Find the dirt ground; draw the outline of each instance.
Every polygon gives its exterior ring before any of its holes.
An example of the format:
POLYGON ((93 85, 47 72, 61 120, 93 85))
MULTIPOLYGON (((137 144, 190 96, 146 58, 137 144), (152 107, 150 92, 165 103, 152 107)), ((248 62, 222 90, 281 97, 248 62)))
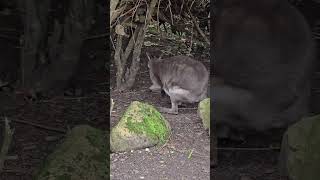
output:
MULTIPOLYGON (((155 148, 145 149, 124 153, 115 153, 111 154, 111 179, 115 180, 136 179, 209 179, 210 149, 210 140, 207 132, 203 128, 200 120, 196 113, 196 109, 190 106, 179 112, 179 115, 170 115, 164 114, 164 116, 169 122, 173 130, 169 141, 163 148, 155 148), (190 158, 187 157, 192 153, 190 158)), ((160 94, 149 93, 146 86, 144 86, 150 82, 146 81, 146 83, 143 87, 131 92, 126 92, 119 94, 115 92, 111 93, 111 97, 115 99, 115 112, 112 113, 111 124, 113 127, 131 101, 137 101, 146 102, 156 106, 162 105, 165 106, 170 106, 168 98, 161 98, 160 94)))
MULTIPOLYGON (((79 124, 87 124, 104 129, 108 129, 106 121, 108 113, 106 103, 108 99, 103 93, 96 92, 80 97, 54 97, 54 98, 33 103, 26 103, 22 97, 11 97, 2 92, 0 93, 1 119, 1 132, 3 132, 3 126, 2 117, 6 116, 12 121, 11 128, 14 128, 14 133, 11 146, 8 154, 9 158, 5 162, 4 171, 0 175, 0 179, 7 180, 27 180, 32 179, 32 177, 36 171, 42 164, 46 157, 53 151, 57 144, 61 142, 65 133, 65 131, 79 124)), ((105 88, 100 87, 100 92, 105 88)), ((2 136, 1 138, 1 145, 2 143, 2 136)))

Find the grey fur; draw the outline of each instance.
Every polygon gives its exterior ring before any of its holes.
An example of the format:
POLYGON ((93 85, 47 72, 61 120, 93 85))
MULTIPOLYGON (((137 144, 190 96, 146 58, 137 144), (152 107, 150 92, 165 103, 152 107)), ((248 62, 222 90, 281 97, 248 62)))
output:
POLYGON ((201 101, 207 97, 207 91, 209 75, 208 71, 202 63, 191 58, 187 56, 176 56, 164 59, 160 59, 150 58, 147 53, 149 60, 148 64, 150 76, 150 78, 153 84, 149 89, 153 91, 160 91, 162 88, 170 98, 171 102, 171 108, 159 107, 160 112, 168 113, 173 114, 178 114, 178 106, 182 103, 192 103, 201 101))

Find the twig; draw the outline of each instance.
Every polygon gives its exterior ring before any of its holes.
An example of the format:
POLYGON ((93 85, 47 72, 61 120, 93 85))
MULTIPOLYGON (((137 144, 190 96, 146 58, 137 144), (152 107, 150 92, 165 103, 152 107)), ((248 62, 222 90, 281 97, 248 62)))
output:
POLYGON ((194 3, 195 3, 195 0, 193 0, 188 10, 190 12, 192 8, 194 3))
POLYGON ((196 21, 196 20, 193 16, 189 10, 189 13, 192 20, 193 24, 196 28, 200 35, 201 35, 208 45, 210 45, 210 41, 209 40, 202 30, 201 29, 196 21))
POLYGON ((102 33, 104 34, 100 34, 91 36, 84 38, 84 40, 89 40, 93 39, 102 38, 109 36, 109 34, 107 33, 102 33))
POLYGON ((110 36, 110 41, 112 45, 113 49, 114 52, 116 49, 114 42, 111 35, 110 36))
POLYGON ((10 120, 17 123, 20 123, 29 125, 39 128, 48 130, 57 132, 62 133, 66 133, 67 131, 63 129, 56 128, 43 125, 42 125, 32 122, 22 120, 14 119, 10 120))
POLYGON ((211 157, 209 155, 205 155, 201 153, 200 153, 192 148, 190 152, 190 150, 181 150, 176 148, 172 146, 167 146, 167 148, 178 152, 183 154, 188 153, 188 159, 190 155, 190 159, 192 154, 192 156, 196 156, 202 158, 207 158, 211 157))
POLYGON ((10 129, 9 121, 7 117, 4 118, 5 128, 4 135, 4 139, 0 154, 0 174, 3 170, 4 164, 4 162, 6 159, 11 142, 14 131, 10 129))
POLYGON ((112 93, 113 96, 120 95, 121 93, 122 96, 128 94, 140 92, 147 91, 150 89, 142 89, 138 91, 124 91, 122 92, 118 90, 113 90, 113 95, 112 93))
POLYGON ((183 8, 184 8, 184 5, 185 1, 183 0, 182 3, 179 14, 179 16, 181 16, 183 8))
POLYGON ((163 148, 167 146, 167 145, 170 141, 172 137, 172 133, 171 132, 167 140, 164 144, 157 148, 157 151, 161 151, 163 148))
POLYGON ((171 1, 169 0, 168 7, 169 5, 169 9, 171 20, 171 24, 174 25, 173 16, 171 8, 171 1))
POLYGON ((21 174, 31 174, 30 170, 28 169, 3 169, 2 173, 6 173, 21 174))
POLYGON ((185 110, 194 110, 198 108, 196 107, 192 108, 180 108, 178 109, 185 110))
POLYGON ((280 147, 276 147, 262 148, 235 148, 222 147, 218 148, 215 149, 219 150, 234 151, 267 151, 280 150, 280 147))
MULTIPOLYGON (((159 14, 160 8, 161 0, 159 0, 157 10, 157 20, 158 28, 158 32, 160 32, 160 27, 159 14)), ((164 26, 165 26, 165 25, 164 24, 164 26)))
POLYGON ((110 104, 110 117, 112 115, 112 111, 114 107, 114 103, 115 104, 113 99, 111 97, 110 100, 111 101, 110 104))

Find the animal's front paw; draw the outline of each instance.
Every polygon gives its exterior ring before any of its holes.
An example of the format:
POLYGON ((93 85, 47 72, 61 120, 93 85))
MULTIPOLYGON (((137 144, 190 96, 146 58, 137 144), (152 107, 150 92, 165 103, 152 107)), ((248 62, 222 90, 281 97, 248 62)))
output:
POLYGON ((178 114, 178 110, 171 109, 169 108, 159 107, 159 111, 162 113, 172 114, 177 115, 178 114))

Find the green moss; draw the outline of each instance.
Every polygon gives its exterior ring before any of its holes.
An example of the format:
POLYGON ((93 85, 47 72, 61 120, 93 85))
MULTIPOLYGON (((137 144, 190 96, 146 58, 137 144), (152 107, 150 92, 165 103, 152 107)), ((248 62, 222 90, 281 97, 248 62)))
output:
POLYGON ((128 111, 124 116, 125 119, 126 117, 126 125, 129 131, 131 131, 137 134, 144 134, 144 133, 149 137, 156 140, 159 140, 160 144, 163 144, 168 137, 169 135, 168 127, 167 126, 162 115, 155 109, 151 106, 151 105, 138 102, 133 102, 132 104, 131 111, 128 111), (136 118, 139 118, 143 120, 141 122, 137 122, 132 119, 132 116, 136 116, 136 118))
MULTIPOLYGON (((107 136, 108 133, 105 133, 104 131, 89 131, 86 138, 88 139, 89 143, 93 146, 98 148, 101 152, 102 153, 97 154, 95 154, 101 158, 96 158, 101 160, 105 160, 109 161, 109 146, 108 148, 109 144, 107 141, 108 137, 107 136)), ((110 163, 105 162, 108 164, 110 163)))
POLYGON ((85 125, 81 125, 74 128, 68 134, 66 138, 63 143, 59 145, 55 151, 48 157, 44 165, 40 170, 36 178, 34 178, 39 180, 46 179, 54 179, 58 180, 67 179, 88 179, 89 177, 93 179, 106 179, 109 175, 108 176, 109 163, 107 162, 108 154, 106 153, 108 148, 106 148, 106 137, 105 132, 85 125))

